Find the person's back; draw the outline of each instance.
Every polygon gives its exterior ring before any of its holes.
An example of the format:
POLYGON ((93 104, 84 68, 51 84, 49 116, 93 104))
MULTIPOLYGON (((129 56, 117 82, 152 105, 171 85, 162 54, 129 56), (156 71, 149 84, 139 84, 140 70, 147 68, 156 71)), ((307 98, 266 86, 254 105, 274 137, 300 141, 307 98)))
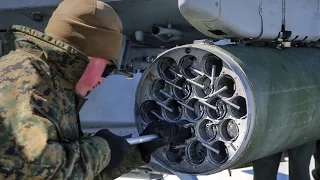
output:
POLYGON ((7 36, 12 37, 14 41, 15 50, 0 58, 0 93, 1 97, 0 112, 0 127, 1 131, 0 135, 1 143, 0 150, 1 164, 0 179, 4 179, 10 177, 17 179, 28 178, 71 178, 73 177, 83 179, 92 177, 96 175, 100 172, 102 168, 107 166, 108 161, 101 161, 101 154, 109 154, 108 143, 100 137, 91 136, 85 138, 81 138, 77 122, 77 115, 75 111, 74 89, 89 61, 87 56, 65 43, 47 36, 40 32, 21 26, 13 26, 9 31, 7 36), (82 169, 85 162, 90 170, 90 171, 82 169), (88 159, 80 159, 84 157, 88 159))
POLYGON ((81 76, 81 71, 75 71, 77 69, 84 69, 89 60, 86 56, 79 52, 71 53, 71 47, 62 48, 56 45, 63 42, 56 41, 49 37, 41 33, 23 26, 13 26, 7 34, 8 38, 11 42, 6 43, 6 46, 15 46, 15 50, 0 58, 1 77, 0 78, 0 90, 2 102, 0 106, 1 111, 0 115, 1 119, 0 124, 1 133, 0 138, 2 142, 1 149, 1 159, 6 163, 2 164, 1 176, 15 174, 18 179, 25 177, 35 177, 43 175, 47 171, 53 174, 64 162, 65 152, 60 144, 54 142, 60 142, 79 139, 79 134, 76 120, 76 115, 73 109, 75 105, 73 98, 74 85, 81 76), (56 164, 56 169, 47 169, 44 164, 52 164, 56 164), (68 66, 65 68, 68 63, 72 63, 74 60, 76 67, 68 66), (67 68, 74 68, 74 71, 69 71, 67 68), (23 169, 27 170, 32 169, 32 171, 24 172, 23 169), (67 48, 69 48, 70 53, 69 54, 67 48))

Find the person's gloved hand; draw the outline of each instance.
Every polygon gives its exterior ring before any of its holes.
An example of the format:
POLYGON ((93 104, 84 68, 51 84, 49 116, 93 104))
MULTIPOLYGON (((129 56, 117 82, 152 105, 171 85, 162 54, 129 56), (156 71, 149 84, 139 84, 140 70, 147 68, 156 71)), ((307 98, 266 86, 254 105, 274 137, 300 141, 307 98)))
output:
POLYGON ((184 144, 186 139, 188 139, 192 137, 191 129, 190 127, 188 128, 184 128, 183 126, 179 126, 177 133, 176 133, 174 138, 172 142, 171 143, 172 146, 183 144, 184 144))
POLYGON ((163 121, 159 121, 161 122, 151 122, 140 135, 156 134, 160 137, 152 141, 140 144, 138 146, 143 160, 147 163, 151 160, 150 159, 151 154, 159 148, 172 143, 173 145, 183 143, 185 139, 191 136, 191 132, 190 129, 181 128, 176 125, 177 124, 170 123, 163 121))
POLYGON ((124 137, 118 136, 114 134, 107 129, 101 129, 103 130, 99 130, 95 135, 101 137, 107 141, 109 145, 111 153, 110 161, 106 169, 112 169, 118 167, 123 160, 126 154, 128 153, 132 146, 128 143, 124 137))

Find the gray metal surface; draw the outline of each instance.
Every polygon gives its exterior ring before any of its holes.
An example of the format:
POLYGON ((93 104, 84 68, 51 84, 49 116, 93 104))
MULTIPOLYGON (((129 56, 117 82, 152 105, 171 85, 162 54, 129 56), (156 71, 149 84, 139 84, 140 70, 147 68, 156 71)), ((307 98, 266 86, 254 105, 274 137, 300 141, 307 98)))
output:
POLYGON ((119 64, 119 69, 122 70, 133 73, 139 73, 144 71, 156 58, 159 54, 165 51, 165 49, 163 48, 141 48, 129 47, 127 51, 127 54, 119 64))
MULTIPOLYGON (((123 1, 111 0, 106 0, 106 2, 115 9, 123 23, 123 33, 125 36, 119 60, 120 63, 119 70, 123 70, 135 73, 142 71, 154 60, 159 53, 161 53, 168 48, 187 43, 192 43, 194 39, 201 39, 206 37, 190 25, 181 15, 175 0, 164 0, 160 1, 154 0, 127 0, 123 1), (168 42, 162 41, 152 34, 152 27, 156 26, 165 27, 170 23, 173 28, 182 32, 181 38, 168 42), (145 35, 143 41, 137 41, 135 35, 136 30, 141 32, 145 35), (144 10, 140 10, 142 6, 144 10)), ((22 1, 18 3, 15 1, 6 1, 1 2, 0 11, 0 30, 4 30, 13 24, 24 25, 40 31, 44 30, 49 19, 52 13, 56 8, 58 4, 62 0, 46 1, 22 1), (34 17, 38 14, 37 18, 34 17)), ((0 31, 0 41, 3 33, 0 31)))
POLYGON ((318 130, 320 123, 317 123, 320 113, 317 109, 320 101, 317 97, 319 93, 320 79, 318 71, 320 67, 320 53, 318 49, 312 48, 292 48, 281 50, 275 48, 257 47, 242 47, 235 45, 229 45, 220 47, 203 44, 194 44, 174 48, 161 54, 155 62, 146 70, 141 79, 136 94, 135 114, 139 133, 151 121, 165 120, 171 122, 189 122, 185 125, 193 127, 193 136, 186 140, 185 144, 180 145, 178 151, 172 150, 176 147, 165 147, 157 151, 154 156, 159 162, 173 171, 181 173, 194 174, 209 174, 218 172, 225 169, 240 165, 273 153, 277 152, 320 138, 318 130), (191 69, 184 63, 186 54, 196 58, 191 69), (212 65, 215 65, 215 73, 211 73, 212 65), (210 54, 215 60, 207 60, 210 54), (176 155, 173 159, 172 154, 176 155))
MULTIPOLYGON (((113 7, 123 22, 123 34, 127 36, 132 40, 135 40, 135 31, 143 31, 145 34, 145 41, 139 45, 154 47, 158 47, 166 45, 169 46, 174 46, 178 44, 192 43, 193 39, 198 39, 205 38, 205 36, 190 25, 182 16, 178 8, 176 0, 164 0, 160 1, 154 0, 126 0, 122 1, 107 1, 109 5, 113 7), (173 28, 180 30, 183 34, 182 39, 167 43, 161 41, 152 35, 152 27, 155 25, 166 27, 168 23, 171 23, 173 28)), ((0 13, 0 30, 7 28, 13 24, 17 24, 24 25, 43 31, 52 13, 56 8, 60 0, 50 1, 22 1, 17 4, 16 1, 6 0, 5 2, 1 2, 0 13), (37 22, 33 20, 33 12, 39 12, 43 14, 43 21, 37 22), (1 9, 7 6, 14 9, 7 10, 1 9), (11 6, 16 4, 17 7, 11 6), (9 18, 3 18, 5 17, 11 17, 9 18)))
MULTIPOLYGON (((24 8, 41 7, 53 6, 57 6, 62 0, 41 0, 43 1, 33 0, 24 1, 16 0, 2 0, 0 10, 18 9, 24 8)), ((107 3, 115 1, 122 1, 120 0, 102 0, 103 2, 107 2, 107 3)))
POLYGON ((159 136, 155 134, 148 134, 150 135, 146 135, 135 137, 125 139, 127 140, 127 141, 130 145, 134 145, 148 142, 152 141, 158 138, 159 138, 159 136))

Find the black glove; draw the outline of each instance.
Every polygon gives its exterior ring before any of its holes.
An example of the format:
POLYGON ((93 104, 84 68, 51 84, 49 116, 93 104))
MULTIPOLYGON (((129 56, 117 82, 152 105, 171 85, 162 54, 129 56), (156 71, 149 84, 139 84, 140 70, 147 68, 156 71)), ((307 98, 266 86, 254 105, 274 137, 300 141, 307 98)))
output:
POLYGON ((176 133, 174 138, 172 142, 171 141, 170 145, 174 146, 182 144, 184 144, 186 139, 188 139, 192 137, 192 134, 190 126, 189 128, 184 128, 183 126, 181 127, 179 126, 177 133, 176 133))
POLYGON ((95 135, 101 137, 107 141, 109 145, 111 153, 110 161, 107 167, 106 166, 106 170, 112 169, 118 167, 123 160, 125 156, 129 151, 131 149, 131 145, 128 143, 124 137, 118 136, 114 134, 107 129, 101 129, 103 130, 99 130, 95 135))
POLYGON ((178 144, 183 143, 186 138, 191 136, 191 132, 190 129, 181 128, 175 124, 166 122, 165 121, 162 121, 158 122, 151 122, 140 135, 156 134, 159 135, 159 138, 149 142, 140 144, 138 145, 142 158, 144 162, 149 163, 151 154, 159 148, 172 143, 173 144, 178 144))

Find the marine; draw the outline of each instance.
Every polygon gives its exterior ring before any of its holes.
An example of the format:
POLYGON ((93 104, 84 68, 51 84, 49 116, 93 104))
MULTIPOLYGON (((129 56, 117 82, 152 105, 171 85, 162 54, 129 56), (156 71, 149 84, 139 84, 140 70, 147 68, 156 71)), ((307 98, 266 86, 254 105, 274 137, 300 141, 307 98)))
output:
POLYGON ((163 122, 155 122, 148 125, 142 134, 159 134, 159 139, 151 142, 133 146, 129 145, 124 137, 118 136, 106 129, 101 130, 93 134, 82 133, 77 110, 77 97, 84 97, 98 84, 103 82, 103 77, 108 66, 116 68, 122 40, 122 23, 115 11, 108 5, 100 1, 94 0, 64 0, 54 12, 48 23, 44 33, 24 26, 14 25, 9 28, 5 34, 4 49, 5 56, 0 57, 0 142, 0 179, 114 179, 136 168, 149 162, 151 154, 159 148, 171 143, 178 142, 184 129, 174 124, 163 122))

